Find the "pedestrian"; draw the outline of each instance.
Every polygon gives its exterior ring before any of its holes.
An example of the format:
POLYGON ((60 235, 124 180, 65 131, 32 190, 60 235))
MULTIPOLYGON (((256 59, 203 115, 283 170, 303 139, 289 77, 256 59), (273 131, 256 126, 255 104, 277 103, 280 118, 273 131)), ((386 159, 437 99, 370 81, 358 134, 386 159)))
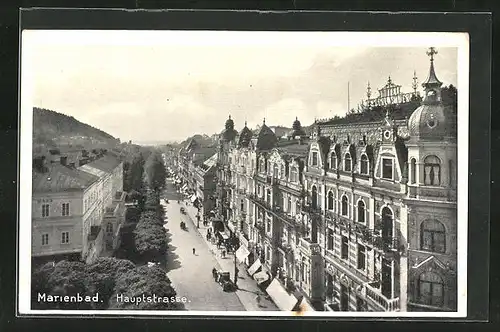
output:
POLYGON ((259 307, 261 306, 261 299, 260 294, 257 294, 256 299, 256 301, 259 307))
POLYGON ((195 248, 192 249, 193 255, 195 255, 195 248))

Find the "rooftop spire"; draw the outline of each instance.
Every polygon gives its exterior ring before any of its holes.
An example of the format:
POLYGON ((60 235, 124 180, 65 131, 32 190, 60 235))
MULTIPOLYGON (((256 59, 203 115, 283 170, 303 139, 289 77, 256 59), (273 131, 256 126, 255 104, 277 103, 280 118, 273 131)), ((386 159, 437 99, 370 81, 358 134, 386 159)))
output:
POLYGON ((263 119, 263 125, 265 125, 265 116, 263 119))
POLYGON ((417 80, 416 71, 414 70, 413 80, 412 87, 414 91, 415 96, 417 92, 418 83, 417 85, 417 80))
POLYGON ((422 83, 422 86, 427 89, 429 88, 436 87, 440 87, 442 84, 437 77, 435 72, 434 65, 434 55, 438 54, 437 50, 433 47, 430 47, 428 51, 426 53, 430 58, 430 64, 429 75, 426 80, 422 83))
POLYGON ((245 119, 245 127, 247 127, 247 121, 245 119))
POLYGON ((370 82, 368 82, 367 87, 367 92, 366 96, 367 94, 367 99, 369 100, 371 96, 371 91, 370 82))

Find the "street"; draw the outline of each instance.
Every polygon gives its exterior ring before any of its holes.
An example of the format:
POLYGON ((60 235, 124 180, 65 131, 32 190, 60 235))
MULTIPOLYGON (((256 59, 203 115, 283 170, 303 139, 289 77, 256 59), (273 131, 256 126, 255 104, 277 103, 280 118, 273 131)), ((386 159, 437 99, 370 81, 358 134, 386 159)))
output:
POLYGON ((188 216, 180 214, 180 207, 186 205, 177 203, 178 195, 171 181, 167 181, 165 196, 170 202, 166 204, 162 199, 162 204, 166 210, 166 217, 168 221, 164 227, 167 229, 168 245, 166 272, 179 296, 185 296, 189 301, 185 305, 186 310, 203 311, 246 311, 235 292, 224 292, 219 284, 215 282, 212 276, 212 270, 215 266, 219 270, 219 265, 210 250, 193 225, 188 216), (188 230, 180 230, 180 220, 185 221, 188 230), (192 254, 195 247, 196 253, 192 254))

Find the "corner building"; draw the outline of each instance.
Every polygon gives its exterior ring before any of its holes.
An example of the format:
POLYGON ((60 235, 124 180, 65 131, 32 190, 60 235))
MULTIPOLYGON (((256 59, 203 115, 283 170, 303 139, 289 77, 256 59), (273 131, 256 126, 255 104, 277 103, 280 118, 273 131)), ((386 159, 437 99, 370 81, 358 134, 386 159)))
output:
MULTIPOLYGON (((316 310, 347 311, 453 311, 457 309, 456 237, 457 220, 456 199, 457 181, 456 110, 442 103, 441 86, 434 69, 434 51, 431 47, 429 76, 423 83, 424 94, 423 98, 415 91, 413 96, 405 96, 407 110, 396 112, 388 104, 380 121, 338 124, 331 121, 316 121, 311 135, 306 135, 297 118, 287 138, 279 137, 264 123, 255 135, 245 126, 241 134, 222 136, 219 155, 219 205, 229 228, 242 239, 240 243, 248 248, 247 266, 260 261, 259 270, 268 273, 268 280, 258 282, 277 283, 288 293, 316 310)), ((234 131, 234 123, 229 119, 224 133, 234 131)), ((385 98, 387 91, 382 89, 378 92, 385 98)))

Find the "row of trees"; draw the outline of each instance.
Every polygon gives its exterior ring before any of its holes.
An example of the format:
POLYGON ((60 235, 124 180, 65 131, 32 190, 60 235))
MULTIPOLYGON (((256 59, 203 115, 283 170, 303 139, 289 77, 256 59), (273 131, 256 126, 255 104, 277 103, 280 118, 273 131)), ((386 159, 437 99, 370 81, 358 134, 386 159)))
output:
POLYGON ((134 303, 124 300, 143 295, 165 297, 170 299, 177 295, 164 271, 158 267, 135 266, 131 261, 112 257, 100 258, 91 264, 73 261, 61 261, 56 264, 48 263, 36 269, 32 274, 32 301, 34 309, 135 309, 168 310, 181 309, 179 303, 165 302, 148 302, 134 303), (53 296, 68 297, 74 296, 85 300, 75 301, 61 301, 53 296))
POLYGON ((157 261, 159 257, 164 257, 167 249, 166 232, 165 228, 163 227, 164 221, 164 211, 160 204, 160 196, 159 192, 153 190, 149 190, 146 195, 145 203, 137 225, 134 231, 135 248, 139 256, 142 261, 157 261))

